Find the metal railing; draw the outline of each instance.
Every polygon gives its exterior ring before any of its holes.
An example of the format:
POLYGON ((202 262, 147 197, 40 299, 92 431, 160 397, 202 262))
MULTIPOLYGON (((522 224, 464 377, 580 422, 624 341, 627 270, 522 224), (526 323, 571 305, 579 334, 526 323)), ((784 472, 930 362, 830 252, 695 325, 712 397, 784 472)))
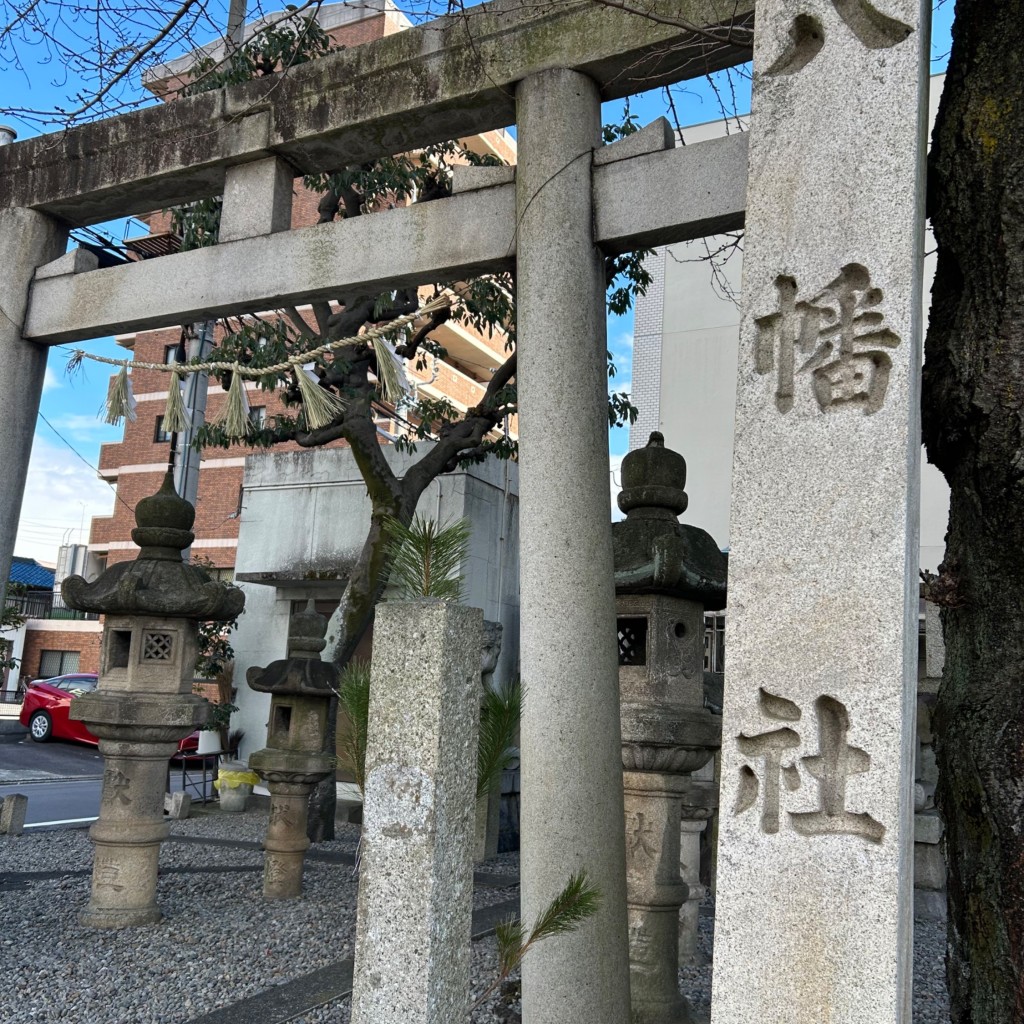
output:
POLYGON ((49 592, 36 594, 9 595, 7 601, 8 606, 12 607, 21 615, 27 618, 77 620, 98 620, 99 614, 78 611, 67 607, 59 595, 49 592))

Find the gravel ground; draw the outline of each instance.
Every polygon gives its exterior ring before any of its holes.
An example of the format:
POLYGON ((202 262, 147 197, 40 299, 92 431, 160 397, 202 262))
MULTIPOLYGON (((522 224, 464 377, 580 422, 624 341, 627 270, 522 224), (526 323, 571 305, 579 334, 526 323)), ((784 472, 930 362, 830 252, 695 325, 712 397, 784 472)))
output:
MULTIPOLYGON (((26 887, 0 892, 0 961, 4 966, 5 983, 0 990, 0 1020, 7 1024, 62 1022, 79 1024, 179 1024, 353 954, 356 884, 350 866, 307 860, 305 899, 272 903, 261 900, 261 872, 161 874, 157 896, 166 918, 163 926, 115 933, 80 928, 74 914, 88 900, 89 876, 27 881, 26 887)), ((75 870, 90 866, 91 847, 86 830, 67 830, 0 838, 0 872, 75 870)), ((915 921, 914 1024, 950 1024, 943 967, 944 929, 940 923, 915 921)), ((161 868, 210 866, 259 867, 263 852, 208 844, 167 842, 161 852, 161 868)), ((260 842, 265 831, 266 815, 258 811, 239 815, 209 815, 171 824, 173 834, 260 842)), ((709 899, 699 922, 703 964, 680 970, 680 987, 698 1013, 709 1011, 714 905, 709 899)), ((471 1024, 518 1022, 518 974, 472 1014, 471 1024)), ((473 999, 497 977, 497 955, 493 937, 473 944, 473 999)), ((350 1014, 347 998, 295 1018, 289 1024, 347 1024, 350 1014)), ((317 850, 353 852, 358 841, 359 826, 339 825, 337 838, 317 850)), ((518 890, 477 887, 473 904, 478 907, 514 898, 518 890)), ((486 864, 484 870, 502 875, 518 871, 518 855, 504 853, 486 864)))

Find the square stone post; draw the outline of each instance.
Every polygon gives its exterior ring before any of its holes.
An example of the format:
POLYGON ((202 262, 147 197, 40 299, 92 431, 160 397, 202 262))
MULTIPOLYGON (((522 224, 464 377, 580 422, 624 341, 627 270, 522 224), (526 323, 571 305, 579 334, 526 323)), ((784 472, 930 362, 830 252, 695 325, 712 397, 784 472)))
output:
POLYGON ((517 289, 518 385, 521 443, 520 463, 521 661, 525 695, 521 729, 522 799, 522 913, 528 928, 574 872, 584 869, 602 894, 602 910, 573 931, 549 940, 523 962, 523 1024, 625 1024, 630 1014, 616 624, 608 478, 605 295, 603 260, 593 240, 592 151, 600 145, 600 99, 594 82, 574 71, 552 70, 524 79, 516 90, 519 155, 517 170, 517 289))
POLYGON ((917 0, 834 0, 803 5, 767 0, 757 10, 734 461, 713 1014, 713 1024, 909 1024, 912 938, 912 819, 914 698, 917 660, 919 395, 928 6, 917 0))
POLYGON ((21 332, 27 306, 31 281, 37 267, 61 256, 66 245, 67 230, 49 217, 29 209, 0 208, 0 382, 0 433, 4 454, 4 476, 0 494, 0 596, 6 588, 17 530, 46 367, 47 347, 23 340, 21 332))
POLYGON ((473 859, 482 611, 435 600, 387 602, 378 607, 375 620, 366 760, 366 777, 351 1024, 449 1024, 466 1019, 469 1005, 473 859))

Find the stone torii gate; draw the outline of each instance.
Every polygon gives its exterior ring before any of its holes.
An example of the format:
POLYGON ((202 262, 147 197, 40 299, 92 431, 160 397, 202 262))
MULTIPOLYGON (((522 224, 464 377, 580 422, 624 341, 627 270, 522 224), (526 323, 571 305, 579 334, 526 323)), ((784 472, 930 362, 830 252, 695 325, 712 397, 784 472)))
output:
POLYGON ((909 560, 915 547, 916 395, 927 4, 895 0, 883 12, 864 0, 759 0, 752 137, 735 136, 674 149, 665 123, 602 148, 599 102, 747 60, 752 1, 672 0, 620 5, 500 0, 293 69, 282 80, 253 82, 0 149, 0 422, 6 476, 0 494, 0 572, 10 559, 49 345, 331 297, 345 290, 391 287, 516 267, 518 287, 523 714, 522 912, 531 921, 574 871, 584 867, 605 897, 598 915, 523 963, 523 1005, 526 1024, 626 1024, 629 1018, 622 781, 607 460, 603 255, 735 229, 744 223, 748 158, 751 167, 734 499, 730 674, 726 686, 720 916, 715 1001, 717 1023, 896 1024, 907 1017, 910 817, 911 641, 917 630, 909 560), (451 199, 287 232, 292 178, 513 123, 518 125, 519 163, 516 170, 460 169, 451 199), (213 195, 225 195, 219 246, 100 270, 82 250, 63 255, 67 228, 213 195), (764 862, 779 868, 780 849, 800 870, 756 883, 764 862), (873 921, 866 935, 843 914, 843 899, 873 921), (764 911, 770 893, 783 909, 764 911))

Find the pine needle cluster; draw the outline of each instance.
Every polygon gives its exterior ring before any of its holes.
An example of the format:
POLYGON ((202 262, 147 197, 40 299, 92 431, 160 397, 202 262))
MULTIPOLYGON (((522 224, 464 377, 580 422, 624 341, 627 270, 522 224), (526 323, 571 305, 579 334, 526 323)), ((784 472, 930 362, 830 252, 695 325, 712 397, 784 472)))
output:
POLYGON ((417 515, 409 526, 394 517, 384 519, 384 531, 387 538, 386 555, 390 568, 390 582, 402 599, 432 598, 458 603, 462 595, 463 583, 460 571, 468 553, 471 531, 469 520, 463 518, 450 523, 440 524, 431 519, 417 515))
POLYGON ((510 766, 515 754, 514 746, 521 718, 523 693, 519 677, 495 689, 487 688, 484 693, 480 711, 478 763, 477 797, 482 798, 496 787, 504 771, 510 766))
POLYGON ((538 943, 548 938, 572 931, 601 908, 601 892, 590 880, 585 870, 581 870, 572 875, 564 888, 538 917, 528 935, 522 921, 509 919, 498 924, 495 931, 499 960, 499 975, 474 1003, 471 1010, 483 1004, 486 1000, 522 962, 527 952, 538 943))
POLYGON ((370 666, 366 661, 351 659, 341 673, 337 694, 340 706, 349 718, 349 728, 344 740, 341 759, 344 768, 351 772, 360 791, 365 794, 365 774, 370 692, 370 666))

